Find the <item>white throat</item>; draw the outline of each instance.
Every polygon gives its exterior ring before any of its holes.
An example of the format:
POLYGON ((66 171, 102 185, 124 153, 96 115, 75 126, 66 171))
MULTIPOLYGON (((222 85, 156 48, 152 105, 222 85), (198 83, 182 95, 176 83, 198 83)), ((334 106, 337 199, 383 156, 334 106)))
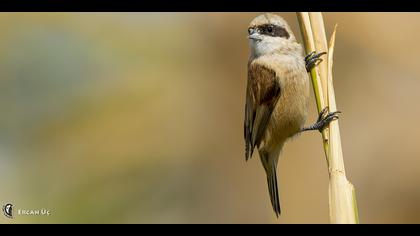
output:
POLYGON ((259 56, 270 54, 275 52, 279 50, 282 45, 282 43, 276 40, 269 40, 265 39, 261 40, 255 40, 249 39, 250 48, 251 50, 251 54, 255 57, 261 57, 259 56))
POLYGON ((256 58, 264 55, 275 54, 273 53, 280 54, 289 55, 291 54, 300 56, 303 52, 301 46, 293 41, 289 40, 284 40, 278 37, 271 38, 262 38, 261 40, 257 40, 249 39, 249 43, 251 51, 251 57, 256 58))

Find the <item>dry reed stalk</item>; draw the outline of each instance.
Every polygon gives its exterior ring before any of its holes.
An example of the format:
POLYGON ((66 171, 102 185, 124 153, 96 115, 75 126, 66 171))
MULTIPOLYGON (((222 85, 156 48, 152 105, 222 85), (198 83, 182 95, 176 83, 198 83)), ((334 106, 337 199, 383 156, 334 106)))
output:
MULTIPOLYGON (((330 218, 330 223, 359 223, 358 213, 354 186, 347 180, 343 158, 338 120, 335 120, 330 123, 328 128, 324 130, 322 134, 324 149, 327 161, 329 177, 329 196, 330 218)), ((297 15, 303 38, 305 47, 307 53, 314 51, 319 52, 327 52, 327 60, 324 59, 317 67, 312 68, 310 72, 317 105, 318 113, 328 105, 330 111, 336 111, 335 93, 334 92, 332 74, 333 56, 336 31, 336 26, 327 47, 327 43, 323 19, 321 13, 316 13, 298 12, 297 15)))

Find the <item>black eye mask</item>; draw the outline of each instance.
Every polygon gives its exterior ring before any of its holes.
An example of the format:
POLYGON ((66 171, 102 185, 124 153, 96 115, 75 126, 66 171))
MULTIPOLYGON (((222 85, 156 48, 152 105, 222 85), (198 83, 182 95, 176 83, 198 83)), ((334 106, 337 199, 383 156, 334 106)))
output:
POLYGON ((267 35, 273 37, 280 37, 288 39, 290 36, 286 29, 284 27, 272 24, 265 24, 263 25, 257 27, 257 28, 260 33, 260 34, 267 35))

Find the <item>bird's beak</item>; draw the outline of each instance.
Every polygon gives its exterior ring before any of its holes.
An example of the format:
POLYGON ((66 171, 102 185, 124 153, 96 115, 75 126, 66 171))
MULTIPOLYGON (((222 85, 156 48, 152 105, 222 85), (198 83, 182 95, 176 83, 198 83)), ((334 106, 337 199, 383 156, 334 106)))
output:
POLYGON ((249 39, 257 41, 261 41, 262 40, 262 36, 259 34, 257 30, 253 29, 252 28, 248 36, 249 39))

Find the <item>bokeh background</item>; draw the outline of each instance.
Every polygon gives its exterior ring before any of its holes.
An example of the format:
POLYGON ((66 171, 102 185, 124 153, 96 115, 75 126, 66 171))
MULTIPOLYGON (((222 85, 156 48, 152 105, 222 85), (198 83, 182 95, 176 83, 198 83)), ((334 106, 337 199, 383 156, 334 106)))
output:
MULTIPOLYGON (((257 155, 246 163, 244 159, 243 118, 248 53, 247 26, 258 13, 0 13, 0 204, 13 203, 16 209, 49 209, 52 216, 16 216, 13 220, 0 216, 0 223, 328 223, 328 175, 319 132, 307 133, 289 142, 285 147, 278 169, 283 214, 278 220, 271 209, 264 172, 257 155)), ((420 112, 420 72, 419 67, 420 43, 420 13, 325 13, 324 18, 329 36, 336 22, 338 26, 335 54, 334 73, 338 109, 343 112, 340 124, 347 175, 356 188, 361 223, 420 223, 420 128, 418 124, 420 112)), ((289 22, 300 42, 300 34, 295 13, 279 13, 289 22)), ((312 95, 308 125, 318 117, 312 95)))

